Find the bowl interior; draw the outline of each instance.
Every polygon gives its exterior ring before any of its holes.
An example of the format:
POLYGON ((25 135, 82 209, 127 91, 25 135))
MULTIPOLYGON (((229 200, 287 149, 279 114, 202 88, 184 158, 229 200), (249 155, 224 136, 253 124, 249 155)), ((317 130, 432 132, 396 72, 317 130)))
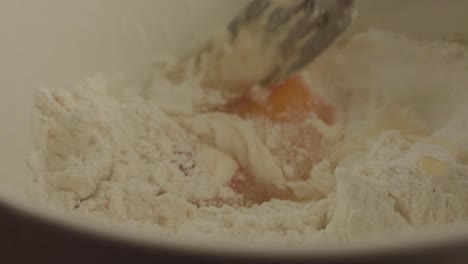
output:
MULTIPOLYGON (((44 86, 67 88, 81 80, 96 73, 111 74, 122 73, 140 82, 149 73, 153 59, 174 52, 184 52, 208 38, 211 32, 224 25, 248 0, 213 0, 143 0, 139 1, 125 0, 87 0, 75 1, 45 0, 31 1, 1 0, 0 5, 0 34, 2 41, 0 48, 0 119, 2 123, 0 131, 0 197, 14 207, 28 207, 30 203, 26 198, 25 189, 33 181, 24 161, 32 148, 29 124, 34 90, 44 86)), ((451 38, 468 44, 468 1, 462 0, 441 1, 437 0, 358 0, 360 15, 353 30, 360 30, 370 26, 388 29, 424 38, 451 38)), ((65 217, 60 221, 69 221, 65 217)))

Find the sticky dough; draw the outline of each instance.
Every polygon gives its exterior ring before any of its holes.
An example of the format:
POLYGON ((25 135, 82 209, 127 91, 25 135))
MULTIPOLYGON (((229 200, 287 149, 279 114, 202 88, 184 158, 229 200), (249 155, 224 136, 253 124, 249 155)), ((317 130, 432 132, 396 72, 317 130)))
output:
POLYGON ((231 115, 219 113, 211 113, 181 120, 182 126, 196 135, 205 142, 208 142, 220 150, 236 159, 240 166, 246 170, 248 174, 256 179, 260 183, 275 186, 283 189, 286 180, 281 169, 276 160, 260 140, 255 132, 253 125, 246 121, 238 117, 231 115))

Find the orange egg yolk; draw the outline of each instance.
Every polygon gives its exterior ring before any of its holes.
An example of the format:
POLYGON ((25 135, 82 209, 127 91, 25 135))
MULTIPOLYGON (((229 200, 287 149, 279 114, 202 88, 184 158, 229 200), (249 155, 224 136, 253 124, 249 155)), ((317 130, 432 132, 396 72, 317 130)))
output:
POLYGON ((327 124, 332 124, 334 121, 334 112, 331 106, 329 105, 309 88, 300 77, 295 76, 281 83, 272 86, 268 88, 269 95, 263 100, 256 100, 250 95, 244 96, 230 103, 226 106, 227 112, 236 114, 243 117, 261 116, 275 122, 300 122, 307 118, 311 113, 315 113, 316 116, 327 124))
MULTIPOLYGON (((330 125, 335 122, 335 116, 334 109, 319 96, 312 91, 299 76, 294 76, 280 83, 259 91, 264 94, 253 94, 246 95, 235 100, 226 105, 224 109, 226 112, 238 115, 243 118, 262 117, 282 126, 286 130, 291 129, 299 132, 299 137, 294 133, 286 133, 285 136, 292 135, 296 140, 292 141, 313 151, 322 152, 320 143, 321 137, 318 132, 314 127, 302 122, 312 115, 314 115, 327 124, 330 125)), ((250 207, 256 204, 260 204, 271 199, 292 200, 297 200, 289 190, 280 190, 267 186, 259 185, 251 176, 241 173, 231 179, 228 185, 238 194, 242 194, 243 201, 233 201, 216 198, 209 201, 209 205, 220 206, 227 203, 233 205, 250 207)), ((306 162, 313 164, 313 159, 306 162)))

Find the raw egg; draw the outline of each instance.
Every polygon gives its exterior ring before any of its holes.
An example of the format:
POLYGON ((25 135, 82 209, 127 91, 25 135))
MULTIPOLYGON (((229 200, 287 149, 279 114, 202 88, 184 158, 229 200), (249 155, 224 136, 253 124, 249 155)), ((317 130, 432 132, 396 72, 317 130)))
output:
POLYGON ((249 95, 241 97, 226 106, 227 112, 237 114, 243 117, 250 117, 261 116, 275 122, 300 122, 304 120, 313 113, 321 120, 328 124, 334 123, 334 112, 331 106, 326 103, 321 97, 313 93, 312 91, 299 76, 295 76, 280 83, 267 88, 267 96, 262 99, 256 99, 255 96, 249 95))

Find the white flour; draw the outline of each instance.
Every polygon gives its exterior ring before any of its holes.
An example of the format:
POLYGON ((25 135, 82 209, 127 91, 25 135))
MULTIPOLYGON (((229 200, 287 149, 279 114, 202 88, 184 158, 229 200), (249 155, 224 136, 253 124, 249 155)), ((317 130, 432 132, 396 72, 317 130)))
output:
POLYGON ((313 116, 302 127, 287 129, 220 113, 197 114, 198 107, 222 100, 215 94, 206 94, 193 81, 176 86, 159 78, 149 90, 144 91, 130 87, 123 88, 107 78, 95 78, 74 89, 45 89, 37 92, 35 117, 33 127, 36 148, 28 162, 37 177, 37 183, 31 190, 32 196, 59 210, 108 218, 119 223, 152 224, 157 232, 214 239, 241 239, 252 243, 266 241, 286 242, 290 245, 327 240, 344 241, 387 232, 399 232, 465 221, 468 216, 468 110, 464 103, 468 94, 468 49, 452 43, 418 41, 390 33, 372 31, 355 36, 348 42, 325 55, 306 74, 310 84, 336 107, 338 114, 337 125, 328 126, 313 116), (262 187, 260 192, 251 196, 236 192, 229 183, 233 177, 241 177, 244 172, 253 177, 262 187), (311 131, 318 131, 324 136, 318 140, 328 148, 306 149, 288 140, 307 136, 311 131), (267 193, 265 189, 279 189, 282 195, 267 193), (322 156, 313 159, 314 151, 323 151, 322 156), (297 155, 297 160, 287 161, 290 155, 297 155), (285 151, 284 146, 289 146, 294 154, 285 151))

